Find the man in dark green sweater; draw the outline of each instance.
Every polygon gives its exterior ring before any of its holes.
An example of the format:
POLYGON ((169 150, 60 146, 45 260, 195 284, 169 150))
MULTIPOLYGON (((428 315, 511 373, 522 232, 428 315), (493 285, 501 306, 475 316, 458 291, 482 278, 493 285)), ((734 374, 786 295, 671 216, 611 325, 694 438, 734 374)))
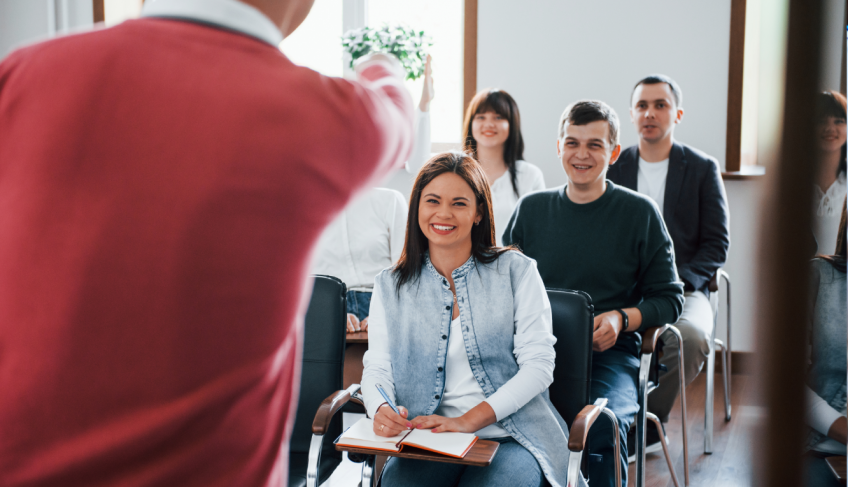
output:
MULTIPOLYGON (((547 287, 580 290, 591 296, 596 312, 594 324, 591 399, 606 397, 619 422, 621 439, 622 487, 626 487, 627 449, 624 440, 638 410, 637 387, 641 338, 636 332, 676 321, 683 307, 683 284, 679 281, 675 267, 673 246, 658 208, 649 198, 605 180, 607 170, 620 154, 618 117, 609 106, 600 101, 578 101, 569 106, 561 116, 557 149, 569 182, 565 186, 529 194, 519 201, 503 235, 504 245, 515 244, 527 255, 537 261, 538 269, 547 287)), ((589 474, 593 487, 600 485, 614 486, 614 439, 608 422, 600 422, 590 431, 589 474)))

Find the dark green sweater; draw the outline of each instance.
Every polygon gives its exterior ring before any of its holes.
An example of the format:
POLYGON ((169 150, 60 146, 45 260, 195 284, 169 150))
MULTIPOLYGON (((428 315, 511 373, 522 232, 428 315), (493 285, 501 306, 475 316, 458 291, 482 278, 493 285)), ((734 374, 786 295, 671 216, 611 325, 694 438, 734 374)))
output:
MULTIPOLYGON (((656 205, 645 196, 607 181, 607 189, 601 197, 591 203, 575 204, 566 197, 564 186, 527 195, 519 201, 503 235, 504 245, 515 244, 528 256, 535 259, 546 287, 584 291, 591 296, 597 314, 621 308, 637 307, 643 315, 640 330, 676 322, 683 308, 683 285, 677 276, 672 242, 656 205)), ((642 339, 635 331, 619 335, 615 348, 638 354, 642 339)))

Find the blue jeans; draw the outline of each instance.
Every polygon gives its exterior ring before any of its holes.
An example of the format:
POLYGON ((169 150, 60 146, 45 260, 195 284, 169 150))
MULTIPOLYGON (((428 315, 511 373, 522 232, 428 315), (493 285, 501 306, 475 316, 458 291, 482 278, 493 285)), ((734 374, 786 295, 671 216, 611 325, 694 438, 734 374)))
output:
MULTIPOLYGON (((620 456, 622 479, 622 487, 627 487, 628 456, 627 447, 627 433, 638 412, 638 383, 639 359, 629 351, 610 349, 604 352, 593 352, 590 403, 601 397, 609 399, 607 407, 612 410, 619 422, 620 446, 620 456)), ((603 486, 614 487, 615 483, 614 445, 615 441, 611 423, 603 414, 589 431, 588 438, 589 447, 588 464, 588 480, 591 487, 603 486)))
POLYGON ((804 485, 808 487, 836 487, 840 485, 835 476, 826 462, 825 458, 832 455, 813 451, 809 451, 803 456, 805 472, 804 479, 804 485))
POLYGON ((534 457, 523 447, 512 438, 497 438, 492 440, 501 443, 491 464, 487 468, 391 457, 384 466, 380 485, 384 487, 418 487, 455 487, 538 487, 542 486, 543 478, 540 466, 534 457))
POLYGON ((372 294, 371 292, 355 291, 348 291, 346 295, 346 304, 347 312, 356 316, 360 321, 369 316, 370 305, 372 294))

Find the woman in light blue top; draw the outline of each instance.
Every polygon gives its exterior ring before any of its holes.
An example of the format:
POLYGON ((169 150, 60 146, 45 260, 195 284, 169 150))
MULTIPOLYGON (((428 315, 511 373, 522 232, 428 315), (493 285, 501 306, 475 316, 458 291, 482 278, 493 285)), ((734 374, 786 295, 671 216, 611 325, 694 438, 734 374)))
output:
POLYGON ((550 304, 534 261, 513 249, 495 247, 490 191, 482 167, 466 153, 447 153, 434 156, 421 170, 412 189, 403 254, 397 264, 377 276, 370 308, 369 349, 365 356, 362 388, 369 416, 373 418, 375 434, 392 437, 409 428, 432 428, 434 433, 449 431, 466 432, 502 443, 491 466, 485 468, 393 458, 387 462, 381 481, 383 486, 540 486, 545 478, 553 486, 564 486, 568 461, 567 426, 548 399, 547 389, 553 380, 554 356, 550 304), (375 387, 379 382, 399 408, 402 414, 393 413, 375 387))

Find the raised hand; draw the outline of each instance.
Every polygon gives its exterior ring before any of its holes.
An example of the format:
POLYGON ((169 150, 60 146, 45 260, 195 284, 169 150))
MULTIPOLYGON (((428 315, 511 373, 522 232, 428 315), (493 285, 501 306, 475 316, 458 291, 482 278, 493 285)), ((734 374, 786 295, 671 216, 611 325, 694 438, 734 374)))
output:
POLYGON ((431 60, 431 56, 427 55, 424 72, 424 80, 421 98, 420 100, 419 107, 422 112, 427 112, 429 109, 429 105, 434 96, 434 85, 432 75, 431 60))

